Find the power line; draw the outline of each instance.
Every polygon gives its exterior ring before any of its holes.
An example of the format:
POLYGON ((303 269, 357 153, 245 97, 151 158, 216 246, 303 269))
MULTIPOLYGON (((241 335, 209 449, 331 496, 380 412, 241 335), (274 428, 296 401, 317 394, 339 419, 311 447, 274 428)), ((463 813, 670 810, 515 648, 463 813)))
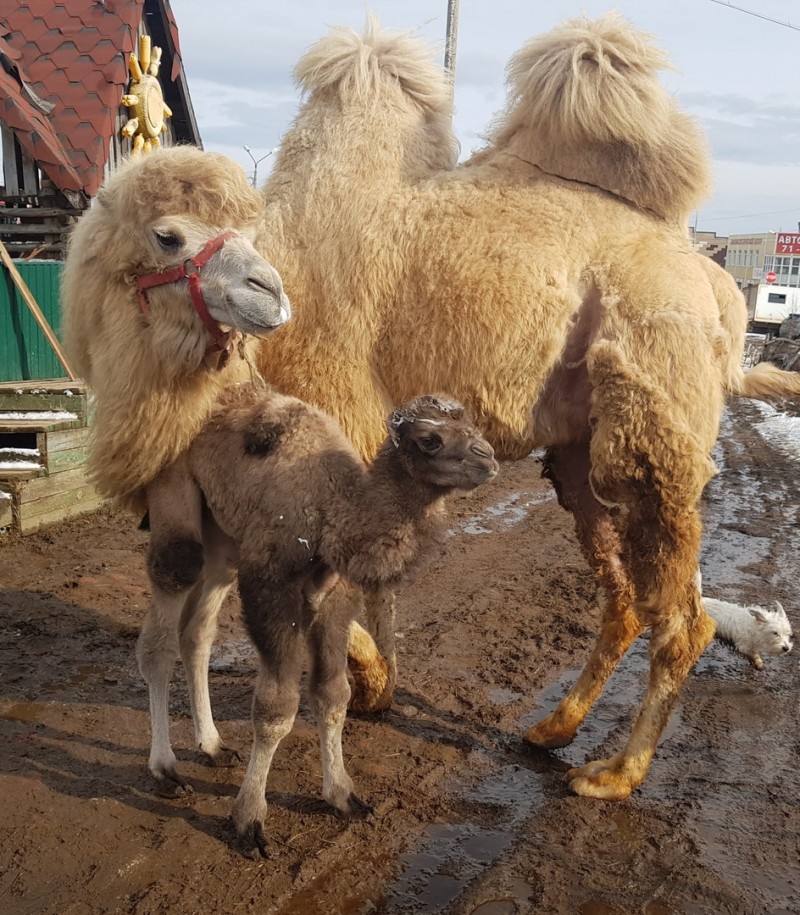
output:
POLYGON ((795 213, 800 210, 800 206, 796 206, 789 209, 778 211, 771 211, 752 214, 739 214, 734 216, 716 217, 713 215, 703 214, 705 220, 723 221, 733 219, 751 218, 756 217, 772 215, 779 215, 787 213, 795 213))
POLYGON ((800 26, 794 25, 788 21, 784 22, 764 15, 735 5, 724 0, 710 0, 713 2, 761 19, 798 31, 800 31, 800 26))

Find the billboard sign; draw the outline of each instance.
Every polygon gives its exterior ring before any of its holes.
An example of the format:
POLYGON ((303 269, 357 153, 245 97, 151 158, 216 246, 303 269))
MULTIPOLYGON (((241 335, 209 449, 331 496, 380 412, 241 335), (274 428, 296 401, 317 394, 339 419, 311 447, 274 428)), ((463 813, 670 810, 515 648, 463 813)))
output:
POLYGON ((776 254, 781 255, 785 254, 790 255, 796 254, 800 255, 800 232, 796 233, 778 233, 776 241, 776 254))

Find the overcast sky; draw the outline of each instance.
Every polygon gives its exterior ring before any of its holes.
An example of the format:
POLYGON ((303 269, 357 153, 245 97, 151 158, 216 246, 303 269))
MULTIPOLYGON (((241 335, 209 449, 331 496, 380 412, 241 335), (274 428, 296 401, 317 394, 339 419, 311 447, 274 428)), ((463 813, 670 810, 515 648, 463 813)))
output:
MULTIPOLYGON (((800 219, 800 0, 729 0, 735 5, 796 27, 789 28, 708 0, 551 0, 524 4, 517 0, 459 0, 454 125, 465 157, 480 144, 484 130, 505 101, 504 72, 508 57, 530 37, 582 12, 592 17, 616 8, 637 26, 655 34, 672 59, 677 71, 664 73, 664 82, 685 109, 702 119, 714 154, 715 193, 696 215, 698 229, 725 235, 766 230, 797 230, 800 219)), ((443 52, 447 28, 447 0, 229 0, 170 0, 180 29, 181 49, 204 147, 229 154, 253 173, 253 161, 242 146, 247 145, 257 160, 278 145, 301 101, 290 75, 298 59, 332 24, 362 28, 368 10, 377 13, 383 26, 415 30, 443 52)), ((268 175, 270 157, 258 164, 258 184, 268 175)))

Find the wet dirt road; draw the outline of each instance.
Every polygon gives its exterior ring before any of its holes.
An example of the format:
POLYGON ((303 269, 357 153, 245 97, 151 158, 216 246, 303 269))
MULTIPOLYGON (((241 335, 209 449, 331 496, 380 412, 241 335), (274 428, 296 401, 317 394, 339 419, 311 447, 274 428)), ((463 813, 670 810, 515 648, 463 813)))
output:
MULTIPOLYGON (((134 642, 148 600, 143 565, 145 537, 128 516, 102 512, 17 541, 0 541, 0 910, 6 914, 265 912, 287 915, 429 912, 504 915, 519 912, 609 915, 686 913, 776 915, 800 912, 800 671, 797 654, 769 659, 761 673, 714 642, 690 676, 645 784, 624 804, 588 800, 567 794, 563 772, 572 765, 617 750, 626 737, 646 680, 646 641, 639 640, 618 670, 571 748, 538 756, 523 749, 519 734, 562 696, 586 658, 598 625, 591 582, 570 527, 533 457, 502 469, 500 477, 477 493, 451 501, 452 530, 445 555, 398 596, 400 683, 393 709, 377 718, 350 717, 345 730, 345 756, 360 795, 376 807, 371 821, 351 823, 334 818, 320 799, 321 774, 314 723, 305 708, 276 756, 268 785, 270 860, 251 862, 233 851, 227 817, 244 769, 206 769, 193 749, 186 693, 179 676, 173 686, 173 744, 196 794, 182 802, 158 797, 146 772, 148 737, 147 694, 134 664, 134 642)), ((741 602, 781 600, 800 629, 800 502, 797 449, 775 416, 746 401, 729 410, 716 456, 721 470, 705 496, 706 537, 701 562, 707 594, 741 602)), ((248 753, 253 658, 231 599, 225 610, 211 671, 212 699, 223 739, 248 753)))

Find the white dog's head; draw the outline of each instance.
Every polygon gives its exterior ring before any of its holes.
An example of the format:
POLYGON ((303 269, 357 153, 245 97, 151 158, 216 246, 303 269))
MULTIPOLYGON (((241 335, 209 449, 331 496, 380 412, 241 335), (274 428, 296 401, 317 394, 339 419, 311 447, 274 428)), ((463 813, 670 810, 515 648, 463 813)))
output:
POLYGON ((780 655, 790 652, 793 647, 793 634, 791 624, 781 604, 776 601, 776 610, 771 610, 755 607, 749 608, 749 612, 756 622, 762 652, 773 655, 780 655))

